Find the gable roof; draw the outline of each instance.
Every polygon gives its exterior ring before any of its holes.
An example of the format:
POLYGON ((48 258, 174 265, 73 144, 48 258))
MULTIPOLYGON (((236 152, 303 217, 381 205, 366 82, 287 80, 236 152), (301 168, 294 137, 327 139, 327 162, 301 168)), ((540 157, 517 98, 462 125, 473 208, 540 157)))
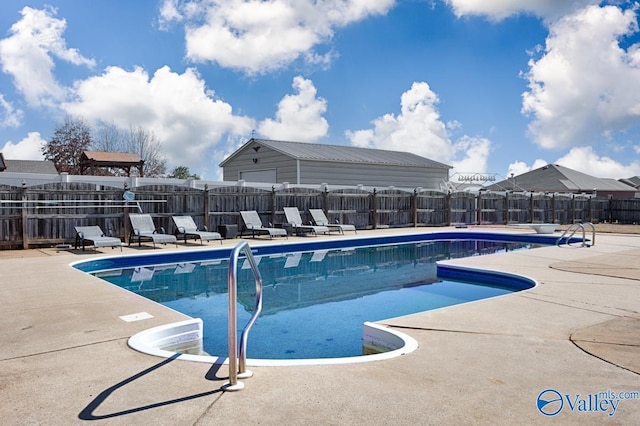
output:
POLYGON ((622 179, 620 179, 620 181, 631 186, 632 186, 637 189, 640 189, 640 177, 638 176, 633 176, 633 177, 622 179))
POLYGON ((250 146, 266 146, 284 155, 298 160, 332 162, 411 166, 419 167, 442 168, 449 169, 453 167, 408 152, 394 151, 347 146, 286 141, 281 141, 262 139, 251 139, 219 164, 221 168, 250 146))
POLYGON ((133 153, 110 152, 94 151, 83 151, 81 159, 87 161, 92 161, 98 163, 111 163, 126 164, 128 163, 133 164, 140 163, 141 159, 140 155, 133 153))
POLYGON ((22 160, 6 159, 0 152, 0 172, 19 173, 49 174, 57 175, 58 173, 53 162, 46 160, 22 160))
POLYGON ((559 191, 574 192, 611 191, 634 191, 634 188, 624 183, 614 179, 606 178, 598 178, 566 167, 555 164, 548 164, 537 169, 515 176, 515 186, 513 180, 509 179, 496 183, 487 187, 490 190, 510 190, 514 188, 520 190, 546 192, 554 192, 559 191))

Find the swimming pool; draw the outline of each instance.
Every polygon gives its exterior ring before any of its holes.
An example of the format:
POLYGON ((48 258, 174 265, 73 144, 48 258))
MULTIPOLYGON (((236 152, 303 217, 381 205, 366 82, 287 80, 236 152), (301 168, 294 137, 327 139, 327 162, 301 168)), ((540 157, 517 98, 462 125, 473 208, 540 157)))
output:
MULTIPOLYGON (((401 349, 410 339, 400 333, 402 343, 398 348, 380 341, 380 335, 369 322, 503 294, 531 287, 535 284, 526 279, 490 274, 483 287, 460 282, 456 278, 469 279, 468 272, 450 268, 436 268, 435 261, 445 259, 515 249, 514 241, 526 244, 554 244, 555 238, 521 235, 446 232, 403 236, 329 240, 310 243, 298 243, 256 247, 253 251, 260 261, 260 268, 265 284, 264 309, 249 339, 249 358, 283 359, 354 358, 368 350, 378 351, 377 345, 390 349, 401 349), (257 343, 272 342, 266 348, 256 349, 257 343), (369 340, 364 337, 369 329, 369 340)), ((230 248, 192 252, 177 252, 138 256, 122 256, 79 263, 74 266, 194 317, 204 319, 204 328, 216 330, 199 336, 207 352, 220 355, 226 352, 226 327, 226 261, 230 248)), ((240 328, 250 313, 254 297, 251 293, 252 277, 247 270, 240 269, 239 276, 240 328)), ((199 334, 194 328, 181 327, 182 332, 167 340, 168 334, 164 329, 158 331, 165 349, 199 334)), ((474 272, 470 278, 477 280, 487 276, 474 272)))

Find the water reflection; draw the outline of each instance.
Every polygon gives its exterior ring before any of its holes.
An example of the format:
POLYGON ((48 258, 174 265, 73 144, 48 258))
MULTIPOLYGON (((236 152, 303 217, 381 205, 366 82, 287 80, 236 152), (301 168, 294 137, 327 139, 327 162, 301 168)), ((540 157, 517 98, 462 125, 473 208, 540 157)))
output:
MULTIPOLYGON (((435 241, 412 244, 392 245, 299 253, 290 253, 256 257, 263 280, 263 316, 311 305, 358 298, 384 291, 434 283, 438 282, 435 261, 500 252, 529 246, 525 244, 488 241, 464 241, 435 241)), ((101 272, 94 275, 159 303, 164 303, 185 299, 204 298, 227 293, 228 261, 219 259, 205 262, 153 266, 101 272)), ((255 303, 254 280, 251 270, 244 263, 238 271, 238 301, 249 312, 255 303)))

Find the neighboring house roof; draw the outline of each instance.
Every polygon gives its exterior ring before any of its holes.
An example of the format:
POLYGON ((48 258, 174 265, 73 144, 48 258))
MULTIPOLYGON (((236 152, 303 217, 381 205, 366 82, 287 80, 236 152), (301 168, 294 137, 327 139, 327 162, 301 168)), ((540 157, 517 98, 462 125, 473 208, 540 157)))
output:
POLYGON ((0 172, 24 173, 45 174, 52 174, 57 175, 58 173, 53 162, 46 160, 38 161, 40 160, 22 160, 6 159, 0 152, 0 172))
POLYGON ((636 189, 640 189, 640 178, 639 176, 635 176, 633 177, 632 177, 624 179, 620 179, 621 182, 627 184, 636 188, 636 189))
POLYGON ((408 152, 394 151, 346 146, 297 142, 260 139, 251 139, 240 148, 220 163, 221 168, 251 145, 259 146, 263 145, 292 158, 300 160, 351 163, 360 163, 386 165, 414 166, 449 169, 453 167, 408 152))
POLYGON ((519 190, 549 192, 559 191, 576 192, 609 191, 633 191, 634 188, 624 183, 614 179, 604 178, 598 178, 569 168, 554 164, 549 164, 544 166, 517 176, 513 179, 508 179, 494 184, 487 187, 488 190, 519 190))

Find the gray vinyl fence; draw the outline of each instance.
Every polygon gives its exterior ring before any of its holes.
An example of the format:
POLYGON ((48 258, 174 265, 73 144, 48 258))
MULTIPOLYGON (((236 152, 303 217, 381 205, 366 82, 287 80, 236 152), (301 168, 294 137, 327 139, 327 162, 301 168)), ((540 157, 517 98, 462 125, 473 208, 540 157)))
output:
POLYGON ((239 212, 243 210, 257 210, 264 224, 280 225, 286 222, 282 208, 292 206, 298 207, 305 222, 310 222, 309 208, 320 208, 325 210, 330 221, 353 224, 359 229, 377 229, 389 227, 432 227, 465 224, 553 223, 565 224, 583 221, 631 224, 640 223, 640 199, 615 199, 566 194, 556 194, 471 192, 407 191, 395 189, 380 190, 346 189, 328 190, 301 188, 265 189, 239 185, 197 188, 176 185, 156 184, 133 188, 134 201, 124 201, 125 189, 89 183, 63 182, 27 187, 0 185, 0 249, 35 247, 75 242, 75 225, 97 225, 128 243, 130 225, 127 214, 140 211, 151 214, 157 227, 163 227, 169 234, 175 231, 171 215, 191 215, 199 226, 206 225, 209 230, 216 230, 223 225, 237 225, 241 231, 243 225, 239 212))

